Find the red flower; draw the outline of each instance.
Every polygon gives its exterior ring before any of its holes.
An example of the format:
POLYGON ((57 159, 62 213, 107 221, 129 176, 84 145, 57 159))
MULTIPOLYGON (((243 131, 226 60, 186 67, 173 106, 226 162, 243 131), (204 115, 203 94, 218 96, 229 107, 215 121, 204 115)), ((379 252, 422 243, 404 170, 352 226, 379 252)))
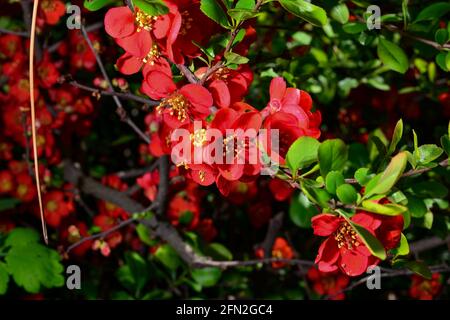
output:
POLYGON ((213 103, 212 97, 208 90, 200 85, 194 84, 189 84, 185 85, 178 90, 171 77, 159 71, 153 71, 148 74, 145 79, 141 88, 142 92, 146 94, 153 99, 158 100, 163 99, 157 108, 158 112, 162 114, 164 122, 171 128, 177 128, 193 119, 205 119, 210 112, 210 108, 213 103))
MULTIPOLYGON (((118 221, 117 219, 105 214, 100 214, 95 216, 93 220, 94 225, 100 227, 101 231, 106 231, 112 228, 117 225, 118 221)), ((112 249, 118 246, 122 242, 123 238, 121 232, 115 231, 108 235, 105 239, 104 244, 101 242, 99 247, 105 256, 103 249, 107 250, 112 249)), ((96 250, 96 241, 93 244, 93 249, 96 250)))
POLYGON ((29 173, 21 173, 15 177, 16 179, 16 184, 15 197, 25 202, 29 202, 33 200, 36 194, 36 188, 32 179, 28 174, 29 173))
POLYGON ((322 295, 331 295, 333 300, 341 300, 345 299, 345 293, 338 293, 347 287, 349 283, 349 277, 337 271, 329 272, 323 272, 319 271, 316 267, 312 267, 308 270, 307 277, 312 283, 312 287, 317 294, 322 295))
POLYGON ((21 37, 16 35, 5 35, 0 37, 0 59, 7 58, 12 58, 14 57, 16 53, 21 52, 22 48, 22 44, 21 37))
POLYGON ((50 60, 49 56, 45 55, 43 59, 40 63, 37 69, 37 73, 40 81, 40 84, 45 88, 49 88, 51 87, 57 82, 60 75, 56 67, 50 60))
POLYGON ((198 225, 200 213, 200 207, 196 197, 193 191, 189 191, 185 192, 180 192, 174 195, 170 201, 168 206, 167 213, 168 218, 174 226, 184 226, 190 230, 195 229, 198 225))
MULTIPOLYGON (((323 272, 329 272, 337 270, 339 268, 345 273, 350 276, 356 276, 365 272, 368 266, 378 263, 378 259, 372 256, 370 252, 363 242, 350 225, 344 218, 329 214, 321 214, 312 218, 311 222, 315 235, 324 236, 328 237, 321 245, 315 261, 318 265, 319 270, 323 272)), ((364 227, 372 233, 381 225, 381 221, 372 217, 371 215, 363 213, 357 213, 352 217, 352 221, 364 227)))
MULTIPOLYGON (((294 255, 293 250, 285 239, 281 237, 277 237, 273 245, 272 250, 272 257, 282 259, 292 259, 294 255)), ((272 267, 275 268, 281 268, 285 266, 287 264, 284 262, 272 262, 272 267)))
MULTIPOLYGON (((100 214, 110 216, 114 218, 121 218, 125 219, 129 216, 126 211, 120 207, 110 202, 104 201, 99 201, 99 208, 100 214)), ((102 183, 107 186, 120 191, 124 191, 129 187, 123 182, 122 182, 120 178, 114 175, 110 175, 102 178, 102 183)))
POLYGON ((46 23, 50 25, 56 25, 59 21, 62 16, 65 15, 66 11, 65 5, 62 1, 58 0, 41 0, 40 5, 41 15, 45 22, 46 23))
POLYGON ((261 111, 264 118, 270 115, 281 111, 285 113, 292 114, 297 120, 291 125, 293 125, 302 130, 302 135, 310 136, 316 138, 320 136, 319 126, 321 122, 321 115, 319 111, 311 112, 312 104, 312 100, 310 96, 307 92, 294 88, 287 88, 285 82, 280 76, 272 80, 270 87, 270 101, 264 110, 261 111))
MULTIPOLYGON (((62 230, 60 236, 61 240, 65 242, 70 245, 79 242, 83 238, 89 236, 88 229, 84 222, 77 222, 77 223, 70 225, 62 230)), ((70 253, 75 256, 80 257, 84 256, 89 249, 90 249, 92 244, 92 240, 89 240, 82 243, 73 249, 70 253)))
POLYGON ((2 170, 4 171, 0 171, 0 194, 5 194, 9 193, 13 191, 15 186, 14 179, 13 181, 14 178, 11 172, 7 170, 2 170))
POLYGON ((137 183, 144 191, 146 196, 149 200, 154 201, 156 197, 157 192, 157 188, 159 184, 159 172, 157 171, 153 171, 143 175, 143 176, 137 179, 137 183))
POLYGON ((414 299, 425 300, 431 300, 439 294, 441 290, 442 286, 441 281, 441 277, 439 273, 435 273, 432 275, 432 279, 428 280, 418 275, 412 275, 412 281, 411 286, 409 291, 409 295, 414 299))
POLYGON ((276 178, 274 178, 270 180, 269 184, 269 188, 271 191, 274 197, 277 201, 284 201, 290 198, 294 190, 289 183, 283 180, 276 178))
POLYGON ((56 228, 60 225, 62 220, 74 211, 74 205, 72 199, 68 197, 61 191, 56 190, 45 193, 43 197, 43 202, 45 214, 46 221, 48 225, 56 228))

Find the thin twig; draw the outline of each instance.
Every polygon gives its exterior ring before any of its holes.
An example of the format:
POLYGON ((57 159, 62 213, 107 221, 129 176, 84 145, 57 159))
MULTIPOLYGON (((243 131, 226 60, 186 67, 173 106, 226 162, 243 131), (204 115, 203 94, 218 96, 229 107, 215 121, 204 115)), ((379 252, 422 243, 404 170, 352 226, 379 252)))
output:
POLYGON ((189 82, 193 84, 197 84, 200 80, 196 77, 194 73, 192 73, 190 69, 186 66, 182 64, 176 64, 176 65, 179 70, 186 78, 189 82))
POLYGON ((16 31, 3 28, 0 28, 0 34, 6 34, 15 35, 23 37, 25 37, 29 38, 30 36, 29 32, 23 31, 16 31))
POLYGON ((68 254, 74 249, 84 243, 88 241, 94 240, 97 239, 103 239, 112 233, 127 226, 135 221, 136 219, 132 217, 128 219, 121 222, 115 226, 109 229, 104 231, 81 239, 75 243, 68 247, 65 253, 68 254))
MULTIPOLYGON (((139 127, 131 120, 117 95, 112 95, 113 99, 117 107, 116 112, 119 116, 121 120, 129 125, 148 145, 150 143, 150 139, 145 133, 141 131, 139 127)), ((91 50, 95 56, 96 60, 104 79, 105 79, 111 91, 114 92, 114 88, 101 59, 99 55, 95 49, 89 37, 85 27, 82 24, 81 29, 82 33, 91 50)))

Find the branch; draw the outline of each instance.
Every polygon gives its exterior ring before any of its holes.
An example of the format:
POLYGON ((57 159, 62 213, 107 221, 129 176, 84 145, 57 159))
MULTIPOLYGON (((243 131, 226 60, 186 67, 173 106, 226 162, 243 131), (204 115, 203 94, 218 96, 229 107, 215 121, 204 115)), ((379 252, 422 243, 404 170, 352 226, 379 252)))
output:
MULTIPOLYGON (((113 95, 113 98, 115 102, 117 107, 116 112, 119 116, 121 120, 129 125, 148 145, 150 141, 148 136, 140 130, 138 126, 131 120, 118 97, 119 96, 113 95)), ((89 37, 85 27, 82 24, 81 29, 83 36, 88 44, 88 45, 95 56, 98 65, 100 69, 104 79, 106 80, 111 91, 114 92, 114 88, 105 68, 99 55, 95 49, 89 37)))
POLYGON ((84 243, 88 241, 94 240, 97 239, 103 239, 112 233, 134 222, 136 219, 132 217, 128 219, 121 222, 115 226, 103 232, 98 233, 87 237, 82 238, 82 239, 68 247, 65 253, 68 254, 74 249, 84 243))
POLYGON ((194 73, 192 73, 190 69, 186 66, 182 64, 176 64, 176 65, 179 70, 186 78, 190 83, 195 84, 199 83, 200 80, 196 77, 194 73))
POLYGON ((111 96, 115 96, 121 98, 125 100, 135 101, 141 103, 151 106, 155 106, 159 105, 159 102, 143 97, 129 93, 116 92, 116 91, 103 90, 85 85, 81 84, 74 80, 71 80, 71 76, 66 76, 61 79, 62 82, 66 82, 69 84, 82 90, 91 92, 95 95, 111 96))
POLYGON ((394 32, 398 32, 402 35, 409 38, 423 43, 433 47, 434 48, 438 50, 446 49, 450 49, 450 44, 444 44, 442 45, 436 42, 417 36, 408 33, 394 25, 390 24, 386 25, 384 25, 385 28, 390 31, 394 32))
POLYGON ((0 34, 6 34, 15 35, 23 37, 25 37, 29 38, 30 36, 29 32, 23 31, 16 31, 3 28, 0 28, 0 34))
POLYGON ((436 247, 450 243, 450 236, 446 237, 448 238, 442 239, 438 237, 433 237, 416 241, 410 244, 410 252, 415 254, 432 249, 436 247))
MULTIPOLYGON (((413 169, 412 169, 406 172, 401 175, 401 178, 408 177, 424 173, 429 171, 435 168, 436 167, 427 167, 429 168, 413 169)), ((442 161, 437 164, 442 167, 447 167, 449 164, 449 159, 446 159, 442 161)), ((345 182, 350 184, 354 184, 358 183, 356 179, 350 178, 349 179, 345 179, 345 182)))
POLYGON ((122 179, 130 179, 134 178, 139 177, 148 172, 152 172, 156 167, 159 163, 157 160, 150 165, 146 167, 134 169, 120 171, 115 173, 114 175, 115 175, 122 179))
MULTIPOLYGON (((325 296, 324 299, 331 299, 342 293, 353 290, 355 288, 367 282, 373 275, 369 275, 364 277, 353 283, 347 287, 333 294, 325 296)), ((412 275, 417 274, 410 270, 405 269, 403 270, 391 270, 380 274, 380 278, 386 278, 412 275)), ((429 268, 432 273, 440 272, 441 273, 450 272, 450 267, 446 265, 442 266, 441 264, 437 266, 432 266, 429 268)))

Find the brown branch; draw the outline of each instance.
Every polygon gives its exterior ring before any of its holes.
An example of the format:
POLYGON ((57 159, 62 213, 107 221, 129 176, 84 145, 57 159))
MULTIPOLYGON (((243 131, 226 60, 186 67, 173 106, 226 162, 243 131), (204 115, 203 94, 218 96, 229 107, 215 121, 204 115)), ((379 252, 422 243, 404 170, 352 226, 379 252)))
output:
MULTIPOLYGON (((129 125, 148 145, 150 141, 148 136, 143 132, 139 128, 128 115, 120 100, 117 95, 112 95, 113 99, 117 107, 116 112, 119 116, 121 120, 129 125)), ((82 24, 81 28, 82 34, 95 57, 98 65, 102 74, 104 79, 106 80, 109 87, 112 92, 114 92, 114 88, 101 59, 99 55, 93 45, 89 37, 85 27, 82 24)))
POLYGON ((15 35, 23 37, 25 37, 29 38, 30 36, 29 32, 23 31, 16 31, 3 28, 0 28, 0 34, 6 34, 15 35))
POLYGON ((261 245, 264 251, 265 258, 266 257, 270 257, 271 255, 272 247, 275 241, 277 234, 281 228, 282 227, 283 217, 284 216, 283 212, 280 212, 270 220, 267 232, 265 238, 262 243, 261 245))
POLYGON ((450 243, 450 236, 448 236, 448 237, 444 239, 437 237, 433 237, 420 240, 411 243, 410 246, 410 252, 416 254, 425 251, 450 243))
POLYGON ((125 100, 133 101, 145 104, 151 106, 155 106, 159 105, 159 102, 143 97, 129 93, 116 92, 116 91, 103 90, 78 83, 77 81, 71 79, 71 76, 68 75, 60 79, 60 82, 66 82, 71 85, 85 91, 91 92, 95 95, 111 96, 115 96, 125 100))
POLYGON ((181 73, 182 74, 183 74, 190 83, 195 84, 199 83, 200 80, 196 77, 194 73, 192 73, 190 69, 186 66, 182 64, 176 64, 177 67, 181 73))
MULTIPOLYGON (((354 282, 347 287, 333 294, 325 296, 324 299, 331 299, 342 293, 350 291, 359 286, 367 282, 373 275, 368 275, 354 282)), ((412 271, 407 269, 401 270, 392 270, 380 274, 380 278, 386 278, 402 276, 406 276, 416 274, 416 273, 412 271)), ((429 268, 432 273, 440 272, 441 273, 450 272, 450 267, 446 265, 439 265, 437 266, 432 266, 429 268)))
MULTIPOLYGON (((426 168, 416 169, 411 169, 401 175, 401 178, 408 177, 409 177, 427 172, 435 168, 436 167, 430 167, 426 168)), ((446 159, 442 161, 437 164, 442 167, 447 167, 449 164, 449 159, 446 159)), ((352 178, 348 178, 350 179, 345 179, 345 182, 350 184, 354 184, 358 183, 356 179, 352 178)))
POLYGON ((387 30, 400 33, 401 35, 417 41, 421 42, 430 46, 431 46, 437 50, 448 49, 450 49, 450 44, 444 44, 442 45, 438 43, 431 40, 427 39, 408 33, 396 26, 391 24, 387 24, 389 25, 383 25, 387 30))
POLYGON ((94 240, 97 239, 103 239, 112 233, 123 228, 128 225, 134 222, 135 222, 136 219, 132 217, 128 219, 121 222, 115 226, 109 229, 99 233, 89 236, 85 237, 68 247, 65 253, 68 254, 74 249, 84 243, 88 241, 94 240))
POLYGON ((150 165, 146 167, 134 169, 127 170, 123 170, 115 173, 113 174, 115 175, 122 179, 130 179, 142 176, 143 175, 148 172, 152 172, 156 167, 159 163, 157 160, 150 165))

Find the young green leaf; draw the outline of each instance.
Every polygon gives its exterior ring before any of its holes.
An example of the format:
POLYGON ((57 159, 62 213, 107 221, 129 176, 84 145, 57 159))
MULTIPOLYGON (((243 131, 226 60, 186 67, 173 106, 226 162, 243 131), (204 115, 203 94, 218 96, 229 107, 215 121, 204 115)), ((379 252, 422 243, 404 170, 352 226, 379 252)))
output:
POLYGON ((115 2, 115 0, 84 0, 84 2, 83 4, 86 9, 90 11, 96 11, 106 6, 115 2))
POLYGON ((374 177, 373 179, 377 178, 376 184, 371 184, 369 188, 370 181, 367 186, 365 192, 365 198, 368 198, 373 195, 382 194, 387 194, 395 184, 402 175, 407 163, 407 156, 405 152, 402 152, 393 157, 391 161, 383 173, 379 176, 374 177))
POLYGON ((199 284, 203 287, 213 287, 218 282, 220 278, 222 273, 220 269, 219 268, 209 267, 210 268, 193 269, 191 273, 193 279, 199 284))
POLYGON ((356 202, 358 198, 357 192, 353 186, 349 184, 343 184, 336 188, 336 193, 340 201, 345 204, 351 204, 356 202))
POLYGON ((362 202, 362 204, 363 210, 383 215, 391 216, 395 216, 399 215, 407 210, 407 208, 403 206, 393 203, 381 204, 370 200, 366 200, 362 202))
POLYGON ((180 258, 176 252, 170 245, 166 244, 164 244, 157 249, 154 255, 162 264, 172 271, 174 271, 181 265, 181 261, 180 258))
POLYGON ((409 261, 404 264, 404 267, 423 277, 427 279, 431 279, 432 278, 432 274, 430 270, 427 265, 422 262, 416 261, 409 261))
POLYGON ((233 256, 231 252, 223 245, 219 243, 210 243, 205 249, 205 254, 206 254, 214 259, 219 260, 224 260, 229 261, 233 259, 233 256))
POLYGON ((333 139, 331 140, 326 140, 319 146, 318 153, 319 164, 322 177, 326 177, 329 172, 334 170, 338 171, 343 169, 348 158, 348 148, 342 140, 338 139, 333 139))
POLYGON ((169 11, 168 7, 165 4, 163 0, 133 0, 134 4, 145 13, 152 16, 157 16, 167 14, 169 11))
POLYGON ((419 147, 418 150, 419 158, 417 159, 420 164, 427 164, 438 158, 443 152, 443 150, 437 146, 433 144, 427 144, 419 147))
POLYGON ((403 134, 403 122, 401 118, 397 123, 395 127, 392 139, 388 149, 388 155, 390 155, 395 151, 396 147, 400 140, 403 134))
POLYGON ((382 246, 381 242, 366 229, 364 227, 350 221, 349 221, 352 226, 372 254, 382 260, 386 260, 386 252, 383 245, 382 246))
POLYGON ((400 242, 397 248, 393 249, 392 248, 392 253, 397 256, 404 256, 409 254, 410 248, 409 250, 409 245, 407 239, 403 233, 401 235, 400 242))
POLYGON ((226 52, 225 54, 225 58, 227 62, 227 64, 236 64, 236 65, 248 63, 247 62, 250 60, 246 57, 245 57, 233 52, 226 52))
POLYGON ((408 58, 405 53, 403 49, 397 45, 383 38, 379 38, 377 49, 378 56, 383 63, 392 70, 404 74, 408 69, 408 58))
POLYGON ((342 173, 338 171, 332 171, 327 174, 325 181, 325 186, 327 191, 332 194, 336 194, 336 190, 339 186, 344 184, 346 182, 342 173))
POLYGON ((287 165, 291 170, 294 176, 295 176, 298 169, 301 169, 317 161, 319 147, 320 143, 315 139, 310 137, 304 136, 296 140, 290 147, 286 155, 286 161, 287 165))
POLYGON ((200 8, 203 13, 217 23, 222 26, 226 28, 230 26, 227 15, 225 13, 221 6, 215 1, 217 0, 201 0, 201 3, 200 8))
POLYGON ((348 22, 349 18, 349 11, 347 6, 344 2, 333 7, 330 14, 333 19, 342 24, 344 24, 348 22))
POLYGON ((296 225, 302 228, 311 228, 311 218, 315 215, 319 213, 319 211, 315 205, 309 200, 305 194, 299 193, 298 195, 294 195, 291 200, 289 210, 289 216, 292 222, 296 225))
POLYGON ((359 168, 359 169, 355 171, 354 177, 358 183, 362 186, 364 186, 370 181, 369 170, 368 168, 359 168))
POLYGON ((320 7, 303 0, 278 0, 282 7, 291 13, 299 17, 313 25, 322 27, 327 24, 327 15, 325 10, 320 7))

